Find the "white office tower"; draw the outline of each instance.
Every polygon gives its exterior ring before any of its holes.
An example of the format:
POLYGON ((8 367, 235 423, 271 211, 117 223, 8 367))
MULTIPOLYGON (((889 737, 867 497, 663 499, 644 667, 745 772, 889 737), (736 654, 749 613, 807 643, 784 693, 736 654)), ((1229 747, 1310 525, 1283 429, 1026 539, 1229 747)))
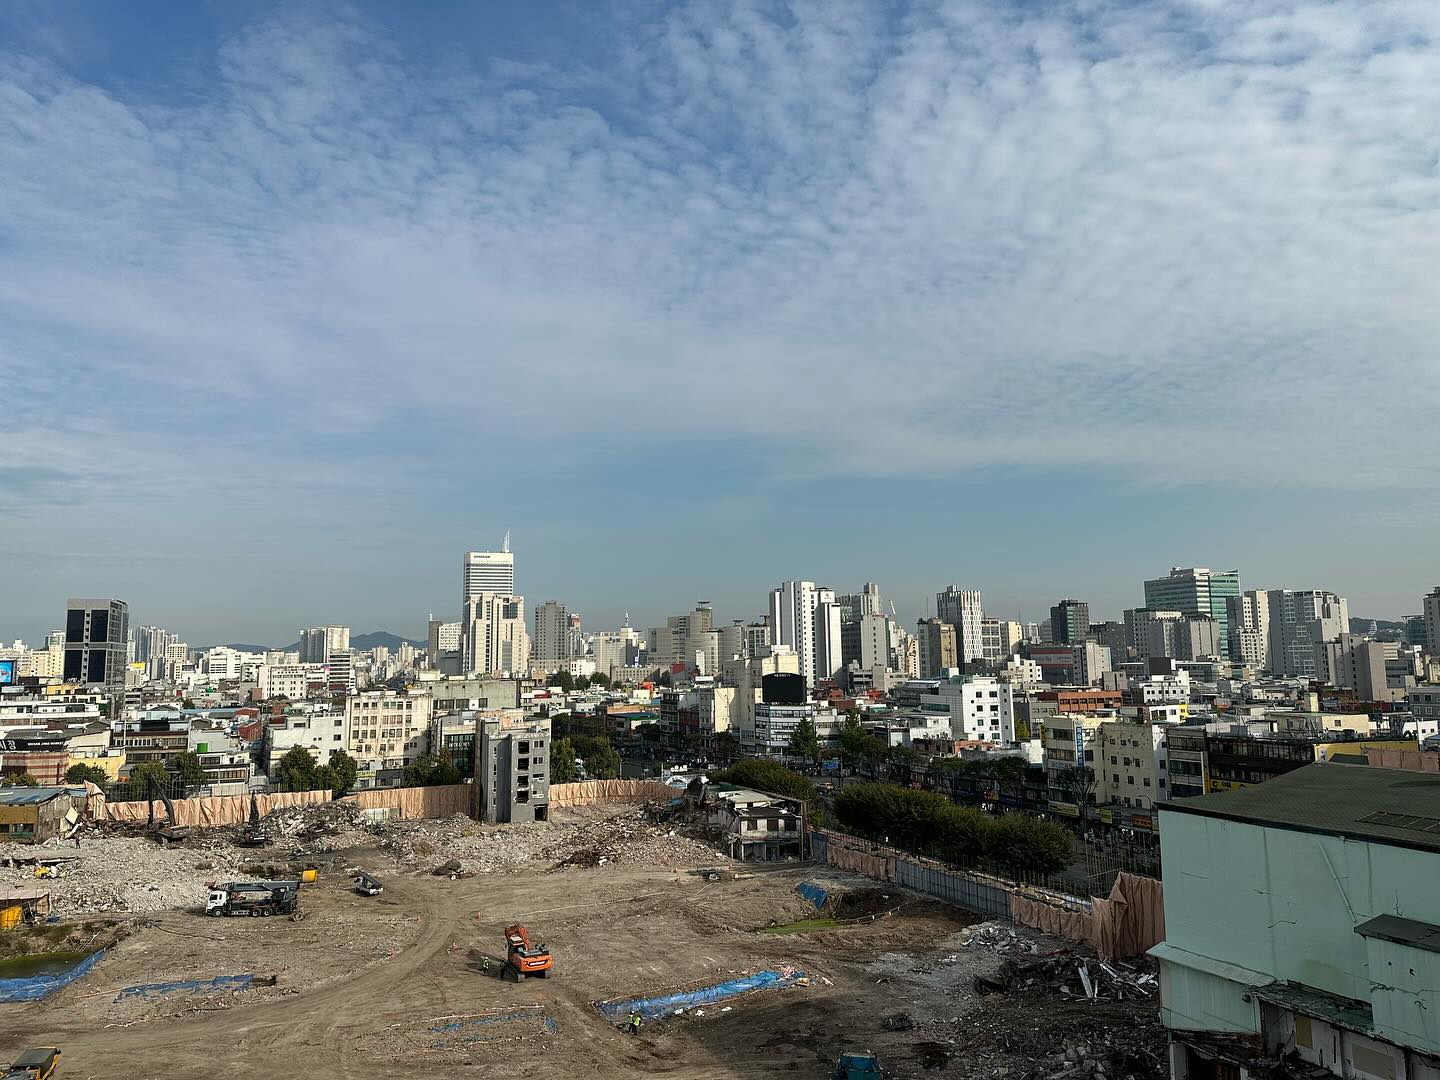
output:
POLYGON ((513 597, 515 593, 514 555, 509 551, 508 533, 504 551, 498 552, 471 551, 465 553, 463 562, 462 605, 484 593, 513 597))
POLYGON ((525 622, 523 597, 497 595, 486 591, 466 603, 462 618, 463 653, 462 664, 464 673, 519 675, 528 671, 529 657, 529 640, 525 622))
POLYGON ((321 627, 314 627, 300 630, 299 657, 301 663, 326 663, 331 654, 348 651, 350 647, 350 627, 335 625, 328 625, 321 627))
POLYGON ((568 615, 565 606, 551 599, 535 608, 534 619, 535 632, 534 643, 534 661, 543 664, 551 664, 568 658, 568 615))
POLYGON ((840 610, 832 590, 818 587, 811 581, 787 581, 769 593, 769 619, 772 645, 791 648, 798 656, 800 672, 809 688, 819 680, 832 677, 841 667, 841 633, 840 610))
POLYGON ((983 612, 980 589, 964 589, 952 584, 936 596, 936 614, 939 619, 955 627, 957 653, 962 664, 984 659, 983 634, 982 630, 983 612))

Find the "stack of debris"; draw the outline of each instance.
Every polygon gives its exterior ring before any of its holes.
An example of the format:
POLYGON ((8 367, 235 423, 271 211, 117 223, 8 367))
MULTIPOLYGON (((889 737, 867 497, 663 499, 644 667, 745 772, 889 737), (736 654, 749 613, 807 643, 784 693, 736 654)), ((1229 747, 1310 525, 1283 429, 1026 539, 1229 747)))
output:
POLYGON ((974 982, 976 991, 982 994, 1004 994, 1019 990, 1050 990, 1065 996, 1085 999, 1092 1002, 1151 999, 1158 991, 1156 974, 1119 961, 1114 965, 1090 957, 1078 956, 1065 949, 1062 953, 1026 960, 1006 959, 994 975, 976 975, 974 982))
POLYGON ((580 826, 575 834, 546 853, 556 860, 553 868, 576 867, 596 867, 610 865, 653 867, 706 866, 727 858, 704 842, 683 834, 678 829, 655 825, 644 807, 580 826))

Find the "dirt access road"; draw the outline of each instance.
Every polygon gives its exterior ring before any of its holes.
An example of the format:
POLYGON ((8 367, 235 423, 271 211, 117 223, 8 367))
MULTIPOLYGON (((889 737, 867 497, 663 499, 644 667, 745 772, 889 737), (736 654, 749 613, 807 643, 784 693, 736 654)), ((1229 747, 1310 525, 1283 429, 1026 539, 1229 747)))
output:
POLYGON ((0 1049, 47 1043, 64 1047, 63 1080, 326 1078, 474 1076, 513 1078, 825 1076, 840 1049, 871 1048, 882 1054, 890 1076, 950 1076, 944 1047, 914 1031, 886 1032, 880 1018, 898 1008, 936 1024, 949 1023, 975 1006, 970 984, 976 966, 993 967, 995 956, 969 954, 942 970, 933 963, 971 918, 897 893, 901 911, 876 923, 812 934, 773 935, 757 929, 807 914, 794 885, 817 880, 831 888, 871 889, 874 883, 820 867, 765 869, 746 879, 708 883, 693 875, 606 866, 550 872, 540 868, 452 881, 427 875, 387 877, 384 897, 360 900, 337 886, 312 894, 307 920, 207 919, 195 912, 171 912, 118 945, 90 974, 43 1003, 0 1007, 0 1049), (787 963, 809 975, 809 985, 741 998, 730 1007, 649 1024, 637 1039, 609 1025, 593 1006, 596 1001, 690 988, 787 963), (115 1000, 119 988, 145 981, 227 974, 283 970, 304 951, 324 948, 316 927, 337 939, 366 920, 386 924, 392 945, 378 954, 373 928, 361 934, 363 948, 337 948, 332 971, 310 965, 298 991, 283 977, 275 990, 171 999, 154 1006, 115 1000), (554 977, 515 985, 497 978, 503 926, 524 921, 557 957, 554 977), (926 975, 911 972, 926 957, 926 975))

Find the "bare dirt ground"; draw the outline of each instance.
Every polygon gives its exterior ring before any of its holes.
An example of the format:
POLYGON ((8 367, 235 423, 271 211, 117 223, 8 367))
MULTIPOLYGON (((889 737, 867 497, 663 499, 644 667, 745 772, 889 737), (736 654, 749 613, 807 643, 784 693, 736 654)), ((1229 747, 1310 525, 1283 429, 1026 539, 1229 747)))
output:
MULTIPOLYGON (((456 849, 485 853, 504 841, 457 822, 407 830, 404 842, 326 852, 319 883, 305 891, 303 920, 204 917, 196 907, 141 917, 90 974, 41 1003, 0 1006, 0 1057, 27 1044, 61 1045, 64 1080, 335 1077, 603 1078, 657 1075, 679 1078, 826 1077, 842 1049, 878 1052, 888 1077, 1069 1076, 1067 1046, 1078 1067, 1112 1027, 1136 1025, 1135 1005, 1060 1001, 1042 991, 981 999, 973 988, 976 974, 991 974, 1003 959, 987 947, 965 948, 973 917, 896 890, 883 919, 809 933, 767 934, 761 929, 816 914, 794 886, 816 881, 833 893, 891 888, 821 866, 736 867, 751 875, 708 883, 674 858, 680 848, 664 827, 641 829, 628 809, 526 828, 526 861, 495 857, 492 870, 453 880, 428 871, 456 849), (806 982, 649 1023, 638 1037, 624 1034, 599 1015, 596 1002, 691 988, 785 964, 805 972, 806 982), (557 958, 553 978, 514 984, 497 977, 504 925, 523 921, 557 958), (134 991, 149 984, 240 975, 275 976, 274 986, 134 991), (358 864, 383 877, 385 893, 369 899, 350 891, 341 868, 358 864), (627 834, 599 866, 565 864, 571 854, 605 848, 607 820, 627 834)), ((1140 1021, 1154 1026, 1153 1005, 1140 1021)))

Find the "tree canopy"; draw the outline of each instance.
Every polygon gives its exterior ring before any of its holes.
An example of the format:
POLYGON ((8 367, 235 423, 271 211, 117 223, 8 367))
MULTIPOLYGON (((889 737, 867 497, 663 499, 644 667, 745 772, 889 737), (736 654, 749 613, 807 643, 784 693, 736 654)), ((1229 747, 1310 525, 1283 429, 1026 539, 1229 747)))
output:
POLYGON ((188 750, 175 756, 170 762, 170 766, 176 775, 188 789, 202 786, 206 781, 206 776, 204 768, 198 753, 188 750))
POLYGON ((0 775, 0 786, 7 787, 22 787, 31 788, 39 786, 37 778, 27 772, 23 771, 16 773, 12 773, 0 775))
POLYGON ((865 783, 843 788, 835 800, 835 816, 844 826, 864 834, 883 837, 896 846, 921 853, 934 854, 959 862, 982 861, 1004 872, 1052 873, 1067 866, 1072 856, 1071 833, 1056 824, 1016 813, 996 818, 971 808, 957 806, 940 794, 881 783, 865 783))
POLYGON ((812 718, 806 716, 801 719, 792 733, 788 745, 788 753, 803 760, 818 763, 821 755, 821 748, 815 724, 812 718))
POLYGON ((576 778, 575 758, 577 752, 570 738, 559 738, 552 743, 549 776, 551 784, 572 783, 576 778))
POLYGON ((63 776, 67 784, 78 785, 89 782, 102 787, 109 783, 109 776, 104 769, 99 766, 83 763, 76 763, 68 768, 63 776))
POLYGON ((745 758, 723 771, 711 774, 712 781, 747 787, 783 796, 807 801, 815 797, 816 791, 813 783, 802 775, 774 761, 756 758, 745 758))

